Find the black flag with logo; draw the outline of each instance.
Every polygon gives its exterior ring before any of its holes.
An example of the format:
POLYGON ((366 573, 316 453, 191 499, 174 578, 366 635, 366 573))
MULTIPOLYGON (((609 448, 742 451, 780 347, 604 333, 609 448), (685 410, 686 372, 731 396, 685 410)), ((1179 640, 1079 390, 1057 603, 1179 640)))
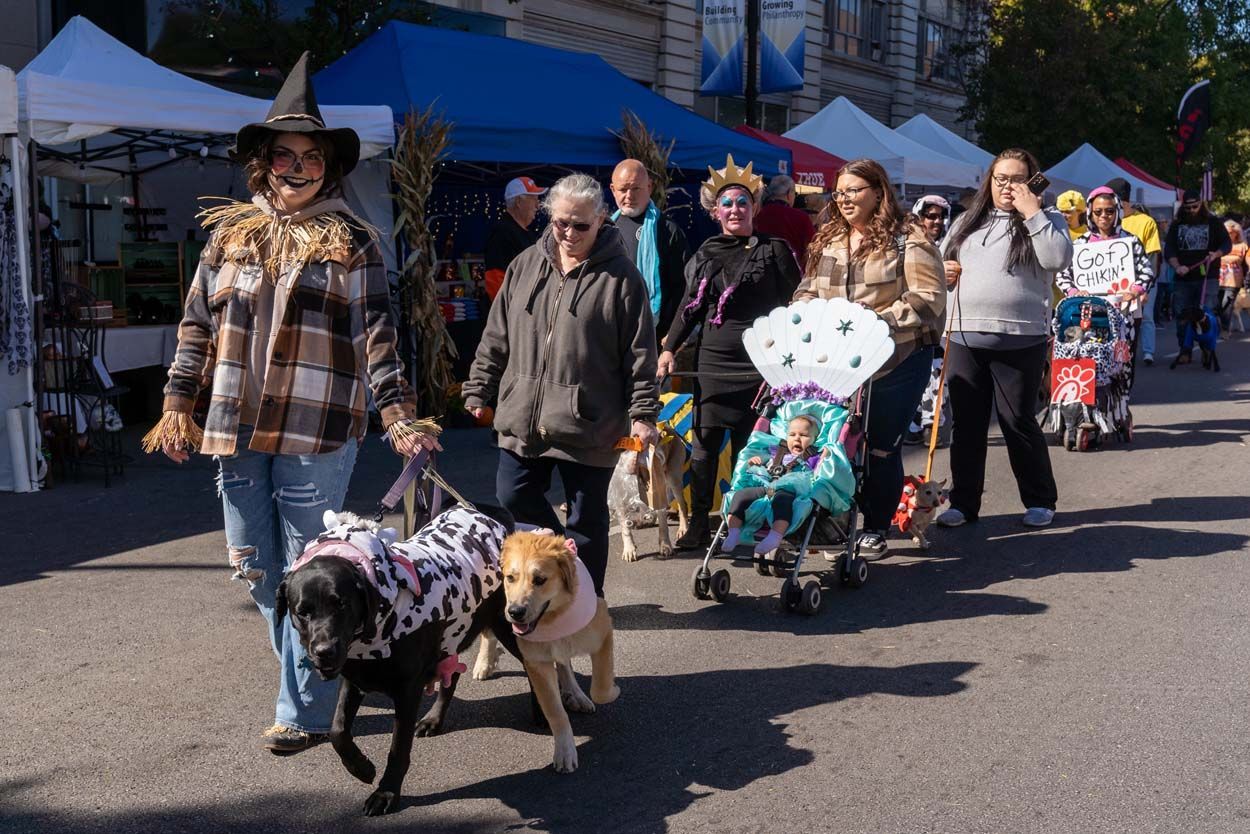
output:
POLYGON ((1194 148, 1198 145, 1210 124, 1210 80, 1203 80, 1192 86, 1183 96, 1178 112, 1176 152, 1178 168, 1194 148))

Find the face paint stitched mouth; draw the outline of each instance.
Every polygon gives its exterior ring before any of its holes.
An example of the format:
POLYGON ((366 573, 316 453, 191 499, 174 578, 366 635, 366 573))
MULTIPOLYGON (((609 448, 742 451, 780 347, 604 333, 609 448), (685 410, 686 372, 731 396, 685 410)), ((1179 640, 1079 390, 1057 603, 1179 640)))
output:
POLYGON ((318 181, 313 179, 288 176, 282 176, 278 178, 289 187, 298 190, 313 184, 318 181))

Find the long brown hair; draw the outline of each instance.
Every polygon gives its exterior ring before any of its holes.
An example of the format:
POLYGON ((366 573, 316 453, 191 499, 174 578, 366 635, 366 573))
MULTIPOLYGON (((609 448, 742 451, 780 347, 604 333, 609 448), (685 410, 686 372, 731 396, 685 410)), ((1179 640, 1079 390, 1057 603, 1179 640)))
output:
MULTIPOLYGON (((895 237, 907 229, 906 220, 884 168, 874 160, 863 158, 847 162, 838 172, 839 179, 845 174, 861 178, 880 194, 880 201, 876 211, 870 220, 861 244, 852 255, 852 262, 863 262, 874 252, 882 251, 891 246, 895 237)), ((813 272, 820 261, 820 254, 834 239, 845 235, 849 238, 851 228, 849 223, 832 202, 833 209, 828 220, 821 225, 809 245, 807 262, 809 272, 813 272)))
MULTIPOLYGON (((993 207, 993 174, 995 166, 1002 160, 1009 159, 1024 162, 1027 168, 1027 177, 1031 178, 1041 169, 1037 159, 1028 151, 1018 148, 1009 148, 999 153, 989 167, 967 212, 958 219, 957 228, 953 229, 945 248, 945 257, 957 260, 960 247, 969 236, 984 227, 993 207)), ((1010 218, 1010 244, 1007 261, 1004 266, 1008 269, 1037 262, 1030 237, 1019 212, 1013 211, 1010 218)))
MULTIPOLYGON (((249 191, 255 195, 268 195, 273 192, 268 179, 270 171, 270 157, 274 143, 279 133, 267 130, 267 136, 255 145, 251 156, 243 167, 249 191)), ((336 193, 340 185, 340 179, 334 144, 321 134, 315 133, 305 134, 310 138, 325 158, 325 174, 317 195, 324 197, 336 193)))

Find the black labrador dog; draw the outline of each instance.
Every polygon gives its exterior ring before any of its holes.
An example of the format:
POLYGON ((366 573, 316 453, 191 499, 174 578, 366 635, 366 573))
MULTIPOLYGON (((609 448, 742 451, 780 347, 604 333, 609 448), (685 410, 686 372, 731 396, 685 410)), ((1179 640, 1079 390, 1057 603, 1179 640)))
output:
MULTIPOLYGON (((389 643, 389 656, 381 659, 355 659, 347 657, 353 642, 370 643, 376 636, 375 614, 380 602, 379 592, 353 563, 344 558, 325 556, 315 558, 288 574, 277 590, 276 615, 279 621, 289 612, 302 644, 319 676, 327 680, 343 677, 330 735, 331 744, 349 773, 368 785, 373 783, 377 769, 352 738, 352 725, 366 692, 382 693, 392 698, 395 712, 391 745, 385 769, 378 786, 365 803, 364 814, 372 817, 392 812, 398 807, 402 784, 409 766, 414 735, 428 736, 440 733, 460 675, 455 674, 441 687, 430 711, 418 721, 418 711, 424 689, 436 678, 444 629, 442 621, 425 624, 389 643)), ((482 631, 489 628, 501 644, 518 660, 522 659, 510 624, 503 615, 506 603, 501 582, 484 595, 460 641, 458 651, 465 652, 482 631)), ((500 522, 511 533, 515 525, 505 509, 481 507, 478 511, 500 522)))
POLYGON ((1181 348, 1168 369, 1174 369, 1180 364, 1190 364, 1192 347, 1195 343, 1200 348, 1202 368, 1219 373, 1220 367, 1216 348, 1219 340, 1219 321, 1213 312, 1200 308, 1188 308, 1182 312, 1178 318, 1185 325, 1181 348))

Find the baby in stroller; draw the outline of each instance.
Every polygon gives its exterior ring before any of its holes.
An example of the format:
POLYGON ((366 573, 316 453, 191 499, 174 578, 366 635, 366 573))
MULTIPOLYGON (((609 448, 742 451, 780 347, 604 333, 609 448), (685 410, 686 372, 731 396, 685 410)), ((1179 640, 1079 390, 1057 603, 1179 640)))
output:
POLYGON ((788 422, 786 443, 770 447, 768 461, 758 455, 752 456, 747 462, 749 466, 762 468, 768 481, 767 485, 741 488, 734 493, 727 509, 727 533, 721 548, 722 552, 730 553, 738 546, 748 509, 758 499, 768 496, 771 509, 772 521, 769 531, 753 550, 756 554, 763 555, 775 550, 780 544, 791 524, 794 503, 797 496, 797 481, 809 482, 819 463, 829 452, 828 447, 822 452, 815 452, 814 444, 820 433, 820 422, 811 414, 799 414, 788 422))

